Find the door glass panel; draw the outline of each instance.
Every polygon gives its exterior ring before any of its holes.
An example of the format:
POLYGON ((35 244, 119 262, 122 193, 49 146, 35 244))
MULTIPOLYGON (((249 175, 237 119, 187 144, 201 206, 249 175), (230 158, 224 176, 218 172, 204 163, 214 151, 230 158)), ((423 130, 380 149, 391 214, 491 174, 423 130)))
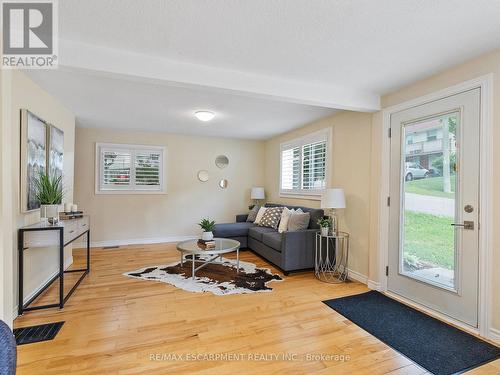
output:
POLYGON ((400 270, 402 274, 445 288, 456 290, 457 248, 456 228, 450 224, 456 223, 456 212, 457 176, 456 172, 457 146, 456 142, 459 113, 455 112, 416 122, 408 123, 403 126, 402 166, 402 185, 403 189, 400 258, 400 270))

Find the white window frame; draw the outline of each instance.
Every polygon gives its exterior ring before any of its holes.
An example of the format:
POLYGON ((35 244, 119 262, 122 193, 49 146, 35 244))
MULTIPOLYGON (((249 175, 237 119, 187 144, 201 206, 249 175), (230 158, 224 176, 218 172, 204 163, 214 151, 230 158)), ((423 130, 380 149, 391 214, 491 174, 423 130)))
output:
POLYGON ((105 143, 96 143, 95 152, 95 194, 166 194, 166 148, 162 146, 140 145, 125 144, 105 143), (103 149, 108 150, 113 150, 127 152, 131 152, 131 180, 135 179, 135 153, 143 151, 144 152, 149 152, 154 151, 160 153, 159 178, 160 182, 159 189, 150 189, 143 187, 139 187, 134 185, 122 187, 107 188, 103 188, 102 183, 102 162, 101 158, 103 149))
POLYGON ((280 144, 279 161, 280 159, 279 182, 279 196, 281 197, 302 199, 319 200, 329 182, 331 151, 331 128, 326 128, 280 144), (282 151, 295 147, 301 147, 300 164, 300 179, 302 184, 303 163, 302 152, 302 146, 312 143, 318 142, 326 140, 325 178, 325 188, 321 189, 282 189, 282 151))

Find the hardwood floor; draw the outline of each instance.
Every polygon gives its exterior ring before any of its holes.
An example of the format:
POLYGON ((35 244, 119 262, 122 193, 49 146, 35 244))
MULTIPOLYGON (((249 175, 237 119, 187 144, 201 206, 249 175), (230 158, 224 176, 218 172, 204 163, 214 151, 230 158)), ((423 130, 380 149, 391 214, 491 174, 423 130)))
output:
MULTIPOLYGON (((18 374, 25 374, 215 374, 219 375, 240 373, 287 374, 421 374, 425 371, 323 304, 322 300, 367 291, 366 285, 354 282, 338 285, 325 284, 316 280, 311 272, 293 274, 280 283, 271 283, 273 292, 242 295, 215 296, 209 293, 190 293, 164 283, 143 281, 125 277, 122 273, 150 265, 164 264, 178 260, 178 255, 174 244, 129 246, 111 250, 92 249, 92 272, 80 285, 63 310, 54 309, 27 313, 15 320, 15 328, 63 320, 66 322, 54 341, 18 346, 18 374), (317 357, 323 354, 348 356, 348 360, 317 357), (254 355, 253 360, 237 360, 236 355, 254 355), (223 359, 207 357, 222 353, 234 356, 223 359), (196 353, 209 360, 195 360, 196 353), (282 355, 292 356, 286 360, 282 355)), ((500 360, 474 370, 470 374, 500 374, 500 360)), ((277 270, 249 251, 243 251, 240 259, 277 270)), ((40 304, 55 299, 56 285, 41 297, 40 304)), ((74 250, 75 268, 84 260, 83 250, 74 250)))

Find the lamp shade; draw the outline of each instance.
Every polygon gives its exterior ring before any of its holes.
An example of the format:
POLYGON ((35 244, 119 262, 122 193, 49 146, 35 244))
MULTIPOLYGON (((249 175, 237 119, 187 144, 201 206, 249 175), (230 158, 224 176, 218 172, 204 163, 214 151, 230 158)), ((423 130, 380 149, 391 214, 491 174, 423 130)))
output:
POLYGON ((321 208, 346 208, 345 201, 345 197, 343 189, 339 188, 331 188, 325 190, 322 196, 321 203, 321 208))
POLYGON ((251 199, 256 199, 258 200, 265 199, 265 195, 264 188, 262 187, 253 187, 251 190, 251 199))

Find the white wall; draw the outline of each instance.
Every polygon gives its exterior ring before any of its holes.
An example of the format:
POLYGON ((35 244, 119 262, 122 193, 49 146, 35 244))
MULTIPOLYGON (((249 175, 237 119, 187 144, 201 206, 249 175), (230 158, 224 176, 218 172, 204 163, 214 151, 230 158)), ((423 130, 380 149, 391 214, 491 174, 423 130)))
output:
MULTIPOLYGON (((18 273, 17 268, 17 228, 36 222, 40 220, 39 212, 21 213, 20 201, 20 109, 27 109, 64 131, 64 181, 65 199, 71 201, 73 197, 74 141, 75 118, 72 113, 39 87, 23 73, 19 71, 3 71, 2 76, 2 107, 3 111, 2 132, 2 218, 3 240, 3 258, 5 271, 4 292, 4 311, 3 316, 8 320, 17 302, 18 273)), ((28 296, 37 290, 58 268, 58 252, 56 248, 46 248, 42 249, 30 249, 25 252, 24 263, 24 297, 28 296)), ((68 266, 71 262, 71 248, 67 248, 65 254, 65 261, 68 266)))
POLYGON ((186 237, 198 235, 200 228, 196 225, 202 217, 210 217, 219 222, 233 222, 236 214, 247 212, 250 202, 250 190, 252 186, 262 186, 264 178, 264 151, 263 142, 216 138, 188 136, 162 133, 121 131, 78 127, 76 131, 75 188, 75 202, 87 213, 91 215, 92 243, 98 245, 175 241, 186 237), (95 142, 165 146, 167 155, 166 172, 167 194, 95 194, 95 142), (215 158, 219 155, 226 155, 229 159, 229 165, 224 169, 220 169, 215 166, 215 158), (198 170, 208 170, 210 176, 208 182, 200 182, 197 178, 198 170), (228 180, 228 189, 221 189, 218 185, 218 181, 223 178, 228 180))
POLYGON ((323 129, 329 128, 333 131, 330 144, 331 150, 331 157, 328 161, 328 176, 327 187, 339 187, 344 189, 346 196, 346 209, 338 210, 340 229, 350 233, 350 243, 349 268, 359 274, 364 280, 368 275, 368 265, 369 243, 370 183, 371 179, 370 166, 371 138, 371 114, 347 111, 343 111, 295 130, 271 139, 266 142, 266 158, 265 162, 266 178, 265 186, 267 199, 269 202, 312 207, 319 207, 321 203, 317 200, 280 197, 279 190, 280 164, 280 144, 298 137, 323 129))

